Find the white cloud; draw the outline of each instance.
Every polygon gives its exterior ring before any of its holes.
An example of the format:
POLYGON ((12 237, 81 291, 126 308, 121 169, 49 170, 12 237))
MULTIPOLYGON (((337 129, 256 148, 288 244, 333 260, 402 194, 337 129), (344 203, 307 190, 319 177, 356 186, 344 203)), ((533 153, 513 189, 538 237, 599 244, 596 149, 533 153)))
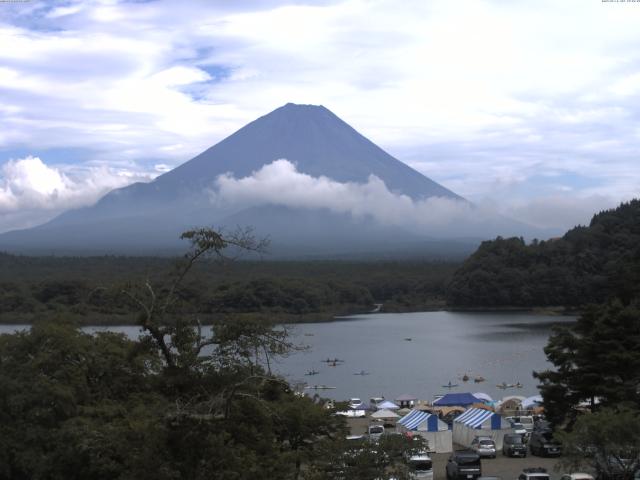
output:
POLYGON ((149 181, 153 177, 142 172, 135 172, 104 167, 71 167, 63 168, 47 165, 39 158, 30 156, 22 159, 11 160, 0 166, 0 233, 11 229, 28 227, 48 220, 65 210, 91 205, 112 189, 122 187, 136 181, 149 181))
POLYGON ((371 175, 366 183, 339 182, 324 176, 316 177, 297 171, 295 165, 283 158, 261 168, 250 176, 238 179, 229 174, 223 175, 217 178, 210 197, 215 206, 226 206, 231 205, 245 207, 268 204, 298 208, 327 209, 336 213, 345 213, 357 218, 368 217, 373 218, 381 224, 399 226, 424 234, 438 234, 437 229, 443 227, 462 226, 470 231, 491 217, 493 213, 473 206, 465 201, 442 197, 432 197, 414 202, 409 196, 391 192, 380 178, 371 175))
MULTIPOLYGON (((485 231, 495 233, 497 229, 486 224, 501 225, 502 217, 517 219, 521 222, 541 229, 539 234, 543 236, 545 232, 555 235, 578 225, 587 225, 593 214, 603 209, 616 207, 619 201, 613 197, 597 194, 577 195, 571 189, 560 186, 555 194, 524 199, 506 203, 486 198, 474 205, 467 202, 449 198, 436 197, 415 201, 408 196, 391 192, 380 178, 371 175, 366 183, 339 182, 323 176, 315 177, 297 171, 296 166, 285 159, 280 159, 243 178, 235 178, 229 174, 218 177, 209 195, 214 206, 243 208, 268 204, 297 208, 326 209, 336 213, 349 214, 356 218, 369 217, 384 225, 397 226, 416 233, 434 236, 441 236, 453 231, 458 235, 481 236, 485 231)), ((525 225, 519 233, 511 225, 509 234, 527 235, 525 225)))
POLYGON ((613 198, 601 195, 590 195, 586 196, 571 194, 557 195, 532 199, 527 202, 516 202, 512 204, 503 206, 505 215, 520 219, 524 222, 543 228, 553 228, 563 232, 577 225, 588 225, 593 215, 600 211, 618 206, 619 202, 613 198))
POLYGON ((53 148, 89 148, 106 165, 125 160, 172 167, 190 158, 258 116, 288 102, 324 104, 378 144, 454 191, 473 200, 492 195, 512 205, 553 196, 552 190, 541 192, 535 177, 560 168, 568 175, 589 176, 588 190, 572 186, 581 197, 627 199, 640 188, 640 169, 636 169, 640 140, 637 127, 640 61, 639 6, 579 0, 526 2, 483 0, 405 1, 400 9, 396 1, 343 0, 305 4, 295 1, 187 2, 177 7, 175 1, 127 2, 112 0, 86 0, 52 6, 43 1, 3 7, 0 35, 0 150, 25 146, 35 152, 53 148))

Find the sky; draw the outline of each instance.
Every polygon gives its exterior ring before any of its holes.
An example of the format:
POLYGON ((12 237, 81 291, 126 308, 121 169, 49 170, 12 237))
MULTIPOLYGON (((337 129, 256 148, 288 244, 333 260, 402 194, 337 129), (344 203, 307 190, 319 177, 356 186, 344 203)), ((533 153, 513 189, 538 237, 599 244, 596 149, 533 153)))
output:
MULTIPOLYGON (((186 161, 254 119, 288 102, 324 105, 398 159, 478 205, 540 227, 563 230, 589 221, 593 213, 639 195, 640 173, 640 2, 609 2, 601 0, 525 1, 516 0, 320 1, 137 1, 95 0, 48 2, 0 0, 0 232, 39 224, 68 209, 92 204, 109 190, 153 178, 186 161)), ((288 175, 303 182, 303 175, 288 175)))

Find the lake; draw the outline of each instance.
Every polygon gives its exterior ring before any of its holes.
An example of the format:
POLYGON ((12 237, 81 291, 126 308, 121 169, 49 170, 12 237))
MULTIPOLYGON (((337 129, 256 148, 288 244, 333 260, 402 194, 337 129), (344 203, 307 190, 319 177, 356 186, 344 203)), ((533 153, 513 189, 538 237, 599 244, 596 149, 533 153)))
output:
MULTIPOLYGON (((383 396, 389 400, 407 392, 427 401, 435 395, 450 392, 486 392, 496 400, 506 395, 529 396, 539 394, 531 371, 549 368, 543 351, 553 324, 571 322, 575 318, 521 313, 437 312, 370 314, 344 317, 333 322, 289 325, 294 341, 309 348, 278 361, 273 368, 292 383, 307 381, 310 385, 329 385, 336 389, 318 391, 322 396, 338 399, 357 397, 366 400, 373 396, 383 396), (499 389, 495 386, 503 382, 523 384, 522 388, 499 389), (345 361, 332 366, 322 360, 337 358, 345 361), (472 379, 481 375, 487 381, 475 384, 472 379), (449 382, 460 385, 453 389, 443 388, 449 382), (318 375, 308 376, 304 374, 312 369, 318 371, 318 375), (465 373, 471 378, 466 384, 461 379, 465 373), (369 375, 354 375, 364 370, 369 375)), ((139 335, 138 327, 87 327, 89 331, 111 330, 123 332, 132 337, 139 335)), ((10 332, 25 326, 1 325, 0 333, 10 332)))
POLYGON ((371 314, 348 317, 336 322, 296 325, 294 329, 297 341, 309 345, 309 351, 296 354, 279 362, 278 369, 291 382, 306 381, 311 385, 329 385, 337 389, 318 391, 323 396, 339 399, 354 397, 365 399, 375 396, 383 396, 389 400, 407 392, 428 401, 435 395, 450 392, 486 392, 496 400, 506 395, 537 395, 537 382, 532 376, 532 371, 547 369, 549 365, 543 351, 554 323, 573 322, 576 318, 516 313, 464 313, 439 311, 433 312, 390 314, 371 314), (495 386, 503 382, 523 384, 522 388, 499 389, 495 386), (333 367, 321 360, 337 358, 345 361, 333 367), (481 375, 487 381, 476 384, 472 379, 481 375), (443 388, 450 381, 460 387, 451 389, 443 388), (306 377, 305 373, 313 369, 320 372, 316 375, 306 377), (461 378, 466 372, 471 380, 464 384, 461 378), (353 375, 364 370, 370 375, 353 375))

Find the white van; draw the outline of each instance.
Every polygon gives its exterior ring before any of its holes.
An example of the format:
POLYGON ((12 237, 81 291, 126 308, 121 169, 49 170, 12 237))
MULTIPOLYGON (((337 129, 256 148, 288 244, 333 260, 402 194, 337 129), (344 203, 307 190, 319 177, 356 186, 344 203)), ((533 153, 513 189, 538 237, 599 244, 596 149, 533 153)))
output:
POLYGON ((432 460, 429 455, 424 454, 420 454, 409 457, 407 462, 410 470, 409 476, 413 479, 424 479, 433 480, 433 467, 432 460))
POLYGON ((506 420, 511 423, 520 423, 528 433, 529 432, 533 431, 534 427, 534 420, 533 416, 512 416, 510 417, 505 417, 505 421, 506 420))
POLYGON ((533 416, 519 416, 519 421, 528 432, 532 432, 534 428, 534 421, 533 416))

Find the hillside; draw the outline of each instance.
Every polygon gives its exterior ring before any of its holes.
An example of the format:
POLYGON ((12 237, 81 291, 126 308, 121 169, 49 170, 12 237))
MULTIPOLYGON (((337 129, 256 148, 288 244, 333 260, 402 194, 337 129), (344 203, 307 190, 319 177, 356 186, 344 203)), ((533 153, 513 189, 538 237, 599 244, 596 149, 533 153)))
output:
POLYGON ((578 226, 569 231, 561 238, 544 241, 535 241, 528 245, 520 238, 504 238, 483 242, 476 252, 467 259, 455 274, 448 288, 447 303, 459 307, 491 307, 512 306, 516 307, 555 306, 577 307, 589 303, 600 302, 609 297, 616 296, 626 302, 640 293, 640 199, 621 204, 618 208, 595 214, 588 226, 578 226))

